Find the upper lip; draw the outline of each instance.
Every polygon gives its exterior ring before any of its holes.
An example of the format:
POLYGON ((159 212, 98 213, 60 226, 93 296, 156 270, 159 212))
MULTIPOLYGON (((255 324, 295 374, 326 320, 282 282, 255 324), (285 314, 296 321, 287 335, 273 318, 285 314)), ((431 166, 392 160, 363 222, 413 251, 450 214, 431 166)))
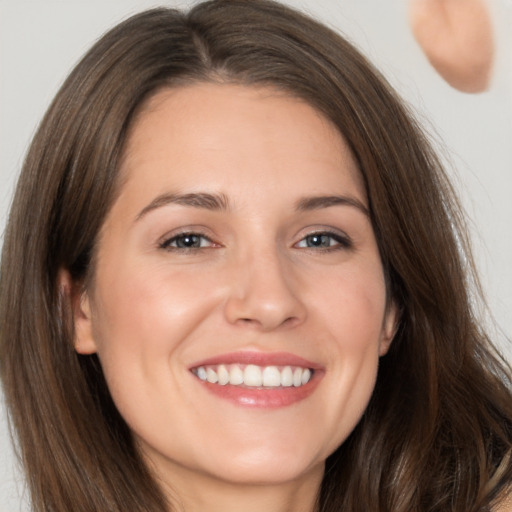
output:
POLYGON ((259 366, 294 366, 319 370, 323 368, 321 365, 294 354, 286 352, 265 352, 250 350, 252 351, 240 351, 222 354, 211 357, 192 364, 189 369, 205 366, 212 366, 222 364, 251 364, 259 366))

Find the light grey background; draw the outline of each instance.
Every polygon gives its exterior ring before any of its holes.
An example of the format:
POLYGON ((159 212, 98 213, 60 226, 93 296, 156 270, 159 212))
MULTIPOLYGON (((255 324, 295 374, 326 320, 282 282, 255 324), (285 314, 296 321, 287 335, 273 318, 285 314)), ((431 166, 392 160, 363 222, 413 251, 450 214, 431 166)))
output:
MULTIPOLYGON (((503 351, 512 357, 506 338, 512 338, 512 140, 512 0, 489 0, 495 27, 498 54, 491 89, 483 95, 466 95, 451 89, 431 68, 411 35, 407 22, 407 0, 288 0, 290 4, 303 9, 343 32, 366 52, 413 107, 441 148, 469 215, 477 261, 491 310, 497 324, 493 331, 503 351)), ((0 227, 3 231, 14 183, 30 139, 51 98, 75 62, 102 33, 117 22, 136 12, 159 4, 143 0, 32 0, 0 0, 0 227)), ((25 489, 10 444, 5 410, 0 399, 0 512, 15 512, 29 509, 25 489)), ((195 3, 190 1, 168 1, 161 4, 183 7, 195 3)))

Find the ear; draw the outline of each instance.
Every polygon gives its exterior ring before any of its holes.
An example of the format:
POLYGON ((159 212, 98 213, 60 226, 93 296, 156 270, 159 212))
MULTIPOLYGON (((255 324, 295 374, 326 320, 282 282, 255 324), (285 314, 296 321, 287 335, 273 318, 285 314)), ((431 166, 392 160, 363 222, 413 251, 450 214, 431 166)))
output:
POLYGON ((399 309, 394 301, 387 305, 382 327, 379 349, 379 356, 384 356, 388 351, 398 328, 400 317, 399 309))
POLYGON ((73 280, 68 270, 62 268, 58 274, 58 284, 60 293, 69 301, 72 310, 74 326, 74 339, 73 341, 76 352, 85 355, 96 353, 97 349, 96 342, 93 335, 90 301, 87 292, 83 290, 81 285, 73 280))

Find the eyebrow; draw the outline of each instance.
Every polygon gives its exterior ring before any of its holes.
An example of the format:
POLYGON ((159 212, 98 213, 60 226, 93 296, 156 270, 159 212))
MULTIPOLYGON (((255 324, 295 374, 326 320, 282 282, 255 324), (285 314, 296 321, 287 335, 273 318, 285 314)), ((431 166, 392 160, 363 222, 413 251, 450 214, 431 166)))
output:
MULTIPOLYGON (((224 211, 230 209, 230 203, 228 197, 224 194, 203 193, 189 193, 183 194, 169 193, 161 194, 154 199, 145 207, 141 211, 136 217, 136 221, 138 221, 150 212, 161 207, 173 204, 190 207, 214 211, 224 211)), ((296 202, 295 207, 296 211, 307 211, 318 210, 335 206, 350 206, 356 208, 362 212, 365 216, 369 216, 369 211, 363 203, 354 197, 335 195, 327 196, 315 196, 302 198, 296 202)))
POLYGON ((359 200, 357 198, 349 196, 330 195, 328 196, 320 196, 306 197, 299 200, 296 204, 296 209, 299 211, 306 211, 317 210, 327 208, 334 206, 350 206, 356 208, 362 212, 365 216, 369 217, 370 215, 368 208, 359 200))
POLYGON ((156 197, 145 207, 141 211, 136 217, 136 221, 140 220, 143 217, 150 212, 161 207, 173 204, 215 211, 225 210, 229 210, 229 201, 226 195, 222 194, 200 193, 190 193, 182 194, 166 193, 156 197))

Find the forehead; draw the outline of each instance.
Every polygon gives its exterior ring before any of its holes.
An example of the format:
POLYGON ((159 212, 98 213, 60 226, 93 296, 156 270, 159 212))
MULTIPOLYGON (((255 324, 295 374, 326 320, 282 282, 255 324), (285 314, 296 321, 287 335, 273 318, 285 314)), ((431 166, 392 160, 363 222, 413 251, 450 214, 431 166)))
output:
POLYGON ((349 187, 363 198, 365 194, 360 173, 345 140, 334 125, 321 113, 305 101, 271 88, 243 86, 231 84, 200 83, 160 91, 148 100, 134 121, 127 142, 121 170, 125 182, 139 182, 138 186, 148 187, 150 181, 160 181, 162 187, 182 187, 188 190, 204 185, 213 179, 215 186, 228 188, 235 183, 249 187, 269 181, 275 186, 291 192, 295 185, 312 188, 311 193, 325 193, 327 188, 336 186, 349 187))

